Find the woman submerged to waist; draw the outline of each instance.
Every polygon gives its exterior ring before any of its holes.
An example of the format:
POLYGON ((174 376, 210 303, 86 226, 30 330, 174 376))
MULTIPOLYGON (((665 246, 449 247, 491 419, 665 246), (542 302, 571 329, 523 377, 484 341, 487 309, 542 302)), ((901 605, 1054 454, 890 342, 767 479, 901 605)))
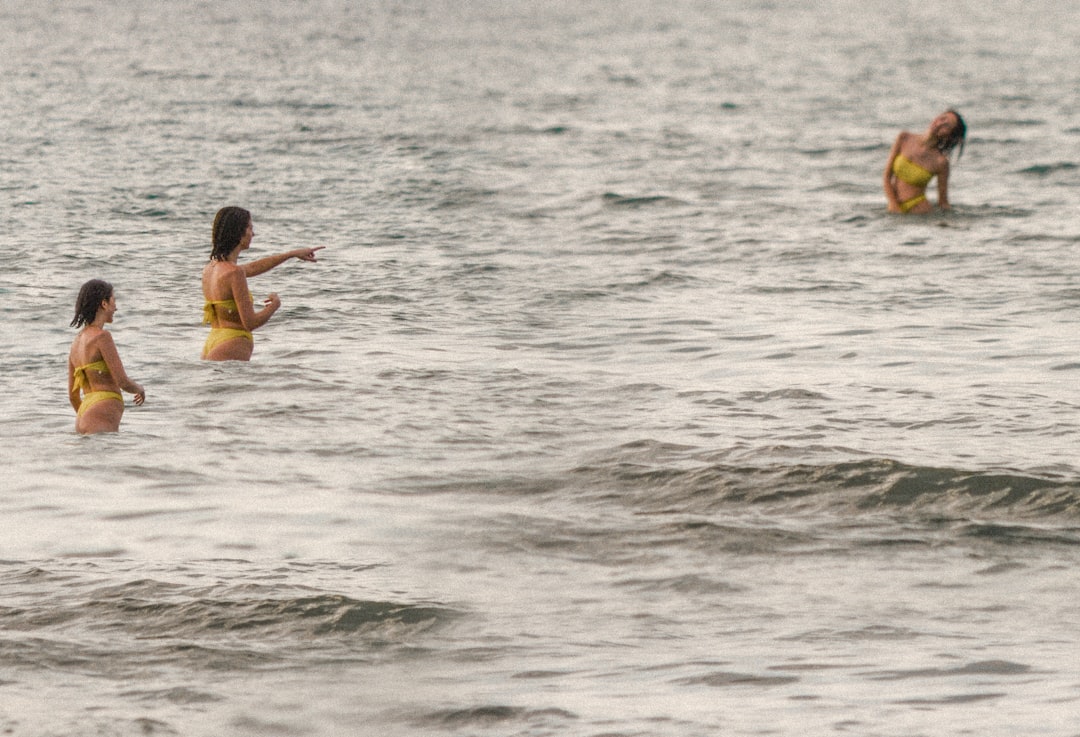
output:
POLYGON ((74 368, 73 376, 73 388, 82 393, 77 413, 77 417, 81 418, 89 409, 103 401, 112 400, 119 401, 122 408, 124 400, 119 387, 113 379, 107 364, 103 359, 74 368), (96 387, 92 387, 90 379, 87 375, 88 370, 96 372, 95 382, 96 387))
POLYGON ((203 323, 212 325, 203 348, 202 356, 204 360, 214 349, 227 342, 238 339, 247 341, 253 344, 253 336, 252 332, 244 328, 240 320, 235 299, 224 300, 206 300, 204 306, 203 323))
POLYGON ((896 155, 893 162, 892 171, 898 181, 907 185, 912 188, 908 197, 899 201, 900 212, 907 213, 926 200, 925 189, 934 176, 934 173, 915 163, 901 153, 896 155))

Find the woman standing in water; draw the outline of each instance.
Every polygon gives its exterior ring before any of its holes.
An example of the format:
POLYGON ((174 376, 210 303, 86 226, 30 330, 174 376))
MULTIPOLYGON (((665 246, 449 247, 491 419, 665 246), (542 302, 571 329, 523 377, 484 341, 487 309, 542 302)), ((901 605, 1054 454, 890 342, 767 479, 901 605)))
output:
POLYGON ((255 310, 246 279, 270 270, 292 258, 310 262, 316 262, 315 253, 324 247, 298 249, 262 258, 241 266, 238 262, 239 254, 249 248, 254 234, 250 212, 240 207, 229 206, 219 210, 214 220, 210 261, 203 269, 202 284, 205 301, 203 322, 211 325, 211 330, 203 349, 202 358, 206 360, 250 360, 253 350, 253 331, 267 323, 270 318, 282 305, 277 293, 270 293, 261 309, 255 310))
POLYGON ((94 279, 83 284, 78 296, 72 327, 83 327, 72 344, 69 354, 68 371, 69 399, 77 414, 75 429, 82 434, 118 431, 124 407, 121 389, 133 394, 135 405, 142 405, 145 399, 145 389, 127 376, 111 335, 105 328, 105 324, 111 323, 117 308, 113 287, 105 281, 94 279))
POLYGON ((937 116, 922 135, 904 131, 899 134, 891 149, 884 173, 884 191, 887 199, 889 212, 924 214, 934 210, 925 193, 927 186, 935 175, 938 180, 938 207, 943 210, 950 209, 947 190, 950 160, 949 153, 959 144, 962 155, 966 134, 966 126, 959 113, 950 109, 937 116))

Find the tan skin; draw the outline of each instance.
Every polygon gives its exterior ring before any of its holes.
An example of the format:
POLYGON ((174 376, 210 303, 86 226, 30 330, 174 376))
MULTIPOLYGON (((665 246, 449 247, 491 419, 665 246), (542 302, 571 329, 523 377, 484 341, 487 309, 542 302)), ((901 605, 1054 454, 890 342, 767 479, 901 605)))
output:
MULTIPOLYGON (((264 273, 293 258, 308 262, 317 262, 316 252, 325 247, 302 248, 262 258, 243 265, 238 264, 239 255, 249 248, 254 235, 253 226, 249 223, 246 231, 238 244, 224 261, 211 260, 204 268, 202 275, 203 296, 209 301, 234 300, 237 306, 236 310, 215 308, 211 327, 241 329, 251 332, 266 324, 282 304, 277 293, 270 293, 261 309, 255 310, 247 282, 247 278, 264 273)), ((249 361, 253 351, 253 342, 245 338, 236 338, 221 343, 202 357, 206 360, 222 361, 229 360, 249 361)))
MULTIPOLYGON (((105 328, 106 324, 111 323, 117 308, 115 294, 99 305, 94 321, 83 328, 73 341, 69 354, 68 371, 69 400, 77 413, 83 399, 80 393, 74 386, 74 368, 103 360, 109 368, 108 373, 89 369, 86 375, 90 391, 110 391, 119 393, 123 390, 133 394, 135 405, 142 405, 145 400, 145 390, 141 385, 129 378, 125 371, 111 335, 105 328)), ((102 401, 93 405, 80 417, 76 419, 76 431, 82 434, 118 431, 124 408, 120 401, 102 401)))
MULTIPOLYGON (((951 112, 945 112, 935 118, 923 134, 916 134, 906 131, 901 132, 892 146, 884 172, 883 185, 889 212, 901 213, 901 203, 925 193, 925 188, 920 188, 898 179, 893 172, 893 164, 897 155, 902 153, 907 159, 937 176, 938 200, 937 206, 943 210, 949 210, 948 192, 949 158, 935 147, 938 142, 945 139, 960 124, 957 116, 951 112)), ((923 200, 907 211, 914 214, 925 214, 933 211, 933 205, 927 200, 923 200)))

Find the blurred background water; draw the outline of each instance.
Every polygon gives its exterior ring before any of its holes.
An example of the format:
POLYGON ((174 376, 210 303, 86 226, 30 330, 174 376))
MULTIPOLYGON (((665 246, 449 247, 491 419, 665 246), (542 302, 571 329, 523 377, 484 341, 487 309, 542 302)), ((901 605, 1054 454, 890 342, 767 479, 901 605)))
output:
POLYGON ((1077 734, 1080 522, 1075 334, 1080 95, 1073 48, 1080 20, 1067 4, 946 2, 916 9, 883 2, 438 2, 9 2, 0 9, 3 238, 0 434, 5 479, 0 494, 0 730, 13 735, 431 735, 1077 734), (256 218, 252 258, 298 246, 326 245, 318 264, 292 262, 251 281, 256 296, 279 291, 284 308, 258 333, 250 365, 203 364, 200 277, 217 208, 247 206, 256 218), (128 370, 149 392, 115 436, 77 437, 64 391, 70 320, 79 284, 95 276, 113 282, 120 307, 112 331, 128 370), (880 175, 893 138, 953 105, 967 118, 970 138, 950 177, 953 213, 908 219, 885 214, 880 175))

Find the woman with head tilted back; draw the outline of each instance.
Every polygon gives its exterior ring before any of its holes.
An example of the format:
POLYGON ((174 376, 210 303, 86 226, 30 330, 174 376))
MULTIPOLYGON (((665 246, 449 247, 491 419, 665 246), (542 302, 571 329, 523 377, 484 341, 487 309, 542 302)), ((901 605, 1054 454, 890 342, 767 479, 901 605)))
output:
POLYGON ((127 376, 111 335, 104 326, 112 322, 117 306, 112 286, 105 281, 94 279, 85 283, 79 292, 72 327, 83 327, 72 344, 69 354, 68 371, 69 399, 76 412, 76 431, 82 434, 118 431, 124 407, 121 389, 134 394, 135 405, 142 405, 145 399, 145 389, 127 376))
POLYGON ((213 223, 212 250, 209 263, 203 269, 202 286, 205 299, 204 322, 211 324, 211 330, 203 349, 202 358, 206 360, 249 360, 253 351, 253 331, 265 324, 281 305, 278 295, 271 292, 261 309, 255 310, 246 279, 270 270, 292 258, 310 262, 316 262, 315 253, 323 247, 297 249, 259 259, 244 265, 238 265, 239 254, 249 248, 254 234, 250 212, 242 208, 229 206, 219 210, 213 223))
POLYGON ((950 209, 948 198, 949 154, 958 145, 962 155, 966 134, 966 126, 959 113, 950 109, 939 115, 932 121, 924 133, 916 134, 904 131, 899 134, 891 149, 884 173, 884 191, 887 199, 889 212, 923 214, 930 212, 934 209, 924 194, 929 183, 936 175, 938 182, 938 207, 943 210, 950 209))

